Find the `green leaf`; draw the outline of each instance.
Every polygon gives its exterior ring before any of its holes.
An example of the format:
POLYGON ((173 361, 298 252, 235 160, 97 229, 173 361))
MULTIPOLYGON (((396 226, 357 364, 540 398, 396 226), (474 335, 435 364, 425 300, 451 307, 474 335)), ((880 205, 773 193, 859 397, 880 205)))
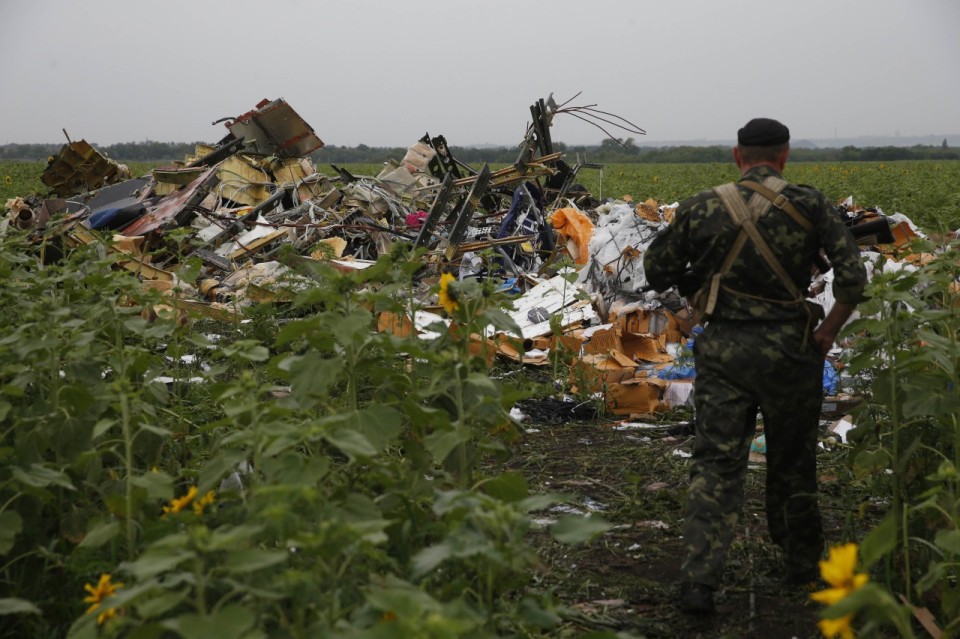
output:
POLYGON ((948 391, 948 383, 942 381, 938 384, 931 380, 931 384, 920 387, 913 387, 909 389, 909 394, 903 404, 903 412, 905 417, 929 416, 934 417, 948 417, 960 413, 960 395, 948 391))
POLYGON ((499 395, 499 390, 495 382, 485 373, 473 372, 468 375, 465 386, 465 392, 475 394, 476 397, 481 398, 499 395))
POLYGON ((324 435, 324 439, 343 453, 349 457, 352 462, 360 458, 368 458, 376 455, 378 451, 368 439, 361 432, 347 428, 339 428, 328 431, 324 435))
POLYGON ((956 557, 960 557, 960 530, 954 529, 942 529, 937 531, 934 541, 935 545, 940 548, 956 557))
POLYGON ((868 618, 885 621, 895 626, 900 632, 900 636, 914 636, 910 628, 910 612, 908 607, 900 605, 894 598, 892 594, 876 583, 870 582, 821 612, 821 617, 833 619, 849 614, 855 614, 864 609, 868 618))
POLYGON ((264 362, 268 360, 270 356, 269 349, 261 345, 260 345, 238 352, 237 354, 241 359, 245 359, 252 362, 264 362))
POLYGON ((354 536, 370 543, 376 544, 383 543, 386 539, 383 531, 390 526, 392 522, 383 518, 383 514, 378 504, 370 497, 356 493, 350 493, 339 508, 334 511, 331 515, 334 520, 349 526, 354 536))
POLYGON ((877 449, 860 451, 855 457, 853 463, 853 470, 857 477, 865 477, 887 469, 892 461, 888 452, 882 448, 877 449))
POLYGON ((517 610, 519 619, 526 625, 546 629, 555 628, 563 619, 552 610, 545 609, 534 599, 530 597, 525 597, 520 603, 517 610))
POLYGON ((281 484, 312 486, 317 485, 329 471, 330 463, 330 457, 317 455, 308 457, 297 451, 290 450, 271 458, 265 458, 261 460, 261 471, 267 483, 272 485, 281 484))
POLYGON ((132 478, 132 483, 136 486, 144 489, 150 499, 168 501, 173 498, 173 478, 164 472, 160 471, 151 471, 132 478))
POLYGON ((955 619, 960 618, 960 589, 952 588, 948 588, 941 591, 941 606, 944 613, 944 618, 949 619, 955 619))
POLYGON ((22 529, 22 519, 18 512, 11 510, 0 512, 0 556, 5 555, 13 547, 16 537, 22 529))
POLYGON ((95 399, 86 386, 68 385, 61 388, 59 392, 59 397, 62 409, 71 414, 83 414, 87 412, 93 404, 95 399))
POLYGON ((6 384, 0 385, 0 394, 12 397, 23 397, 25 393, 24 387, 29 381, 22 376, 16 380, 17 383, 6 384))
POLYGON ((919 594, 923 594, 935 586, 947 573, 948 566, 946 566, 942 563, 938 562, 931 562, 928 566, 927 572, 916 584, 916 589, 919 594))
POLYGON ((110 541, 120 533, 121 529, 120 523, 116 521, 112 521, 97 526, 88 532, 78 546, 78 548, 97 548, 110 541))
POLYGON ((176 629, 184 639, 240 639, 246 635, 256 621, 254 614, 248 608, 235 604, 230 604, 207 616, 192 614, 183 615, 175 620, 176 629))
POLYGON ((191 332, 185 336, 185 341, 195 346, 202 348, 208 348, 214 345, 207 336, 198 332, 191 332))
POLYGON ((885 325, 882 320, 864 316, 853 320, 845 327, 845 331, 851 334, 862 333, 874 334, 875 335, 884 333, 885 325))
POLYGON ((224 566, 225 570, 232 573, 246 573, 253 572, 276 565, 285 561, 287 557, 286 551, 251 549, 233 551, 228 554, 224 566))
POLYGON ((435 461, 442 462, 457 446, 470 440, 471 434, 469 428, 464 427, 460 427, 449 430, 439 430, 432 433, 424 438, 424 444, 426 449, 433 457, 435 461))
POLYGON ((62 472, 53 470, 37 464, 31 464, 30 469, 14 468, 12 472, 13 476, 22 483, 28 486, 36 488, 42 488, 51 485, 55 485, 70 490, 75 490, 68 477, 62 472))
POLYGON ((157 435, 161 437, 168 437, 172 435, 172 432, 168 429, 163 428, 152 424, 146 423, 141 423, 138 428, 143 431, 146 431, 157 435))
POLYGON ((373 405, 358 412, 354 423, 356 428, 365 434, 368 440, 381 452, 393 441, 399 436, 401 430, 403 417, 401 413, 392 407, 381 405, 373 405))
POLYGON ((298 430, 291 429, 291 432, 277 437, 264 449, 261 455, 262 458, 269 458, 274 457, 301 443, 302 437, 298 430))
POLYGON ((139 335, 143 333, 148 327, 148 322, 140 317, 130 317, 123 322, 125 329, 130 332, 139 335))
POLYGON ((224 346, 222 350, 227 356, 249 361, 254 362, 264 362, 268 360, 270 355, 269 350, 260 344, 257 340, 249 339, 244 339, 232 342, 224 346))
POLYGON ((12 407, 10 403, 4 400, 0 400, 0 423, 5 421, 12 407))
POLYGON ((366 600, 374 609, 384 612, 392 611, 400 618, 416 618, 421 617, 424 611, 435 611, 441 609, 441 604, 428 594, 410 583, 388 574, 376 581, 369 589, 366 596, 366 600))
POLYGON ((118 421, 111 419, 101 419, 94 425, 92 437, 94 440, 109 431, 118 421))
POLYGON ((869 568, 879 560, 891 552, 896 547, 897 539, 897 519, 892 511, 864 538, 859 548, 860 558, 865 568, 869 568))
POLYGON ((31 602, 23 599, 15 598, 0 598, 0 616, 14 614, 41 614, 41 610, 31 602))
POLYGON ((98 634, 97 630, 98 626, 96 622, 97 615, 82 615, 71 626, 67 634, 67 639, 97 639, 98 634))
POLYGON ((205 545, 203 544, 204 549, 209 551, 220 550, 225 550, 240 545, 249 545, 254 539, 263 529, 264 525, 255 525, 244 524, 231 527, 222 527, 215 530, 205 545))
POLYGON ((155 548, 147 551, 136 560, 132 562, 125 562, 120 565, 121 570, 132 575, 142 581, 173 569, 183 562, 196 556, 193 552, 182 548, 155 548))
POLYGON ((586 542, 610 529, 612 525, 598 516, 589 516, 567 515, 559 519, 550 529, 552 536, 561 543, 574 544, 586 542))
POLYGON ((440 543, 423 549, 417 553, 411 560, 412 572, 414 577, 420 577, 430 572, 454 554, 450 546, 445 543, 440 543))
POLYGON ((518 506, 524 512, 543 510, 561 502, 568 500, 570 496, 554 493, 552 494, 543 494, 533 495, 524 499, 519 502, 518 506))
POLYGON ((201 269, 203 268, 203 261, 197 257, 190 257, 182 261, 177 269, 177 275, 181 282, 193 282, 199 278, 201 269))
POLYGON ((136 604, 137 612, 141 618, 148 619, 161 616, 173 609, 186 599, 189 593, 189 589, 182 592, 171 592, 162 590, 158 590, 136 604))
POLYGON ((203 494, 217 486, 223 477, 237 468, 240 463, 246 459, 247 455, 246 451, 236 450, 224 450, 206 464, 200 474, 198 485, 198 493, 203 494))
POLYGON ((324 419, 319 422, 321 434, 327 441, 353 460, 371 457, 382 451, 400 432, 402 415, 396 410, 386 406, 378 405, 355 411, 347 411, 324 419))
MULTIPOLYGON (((292 321, 280 327, 276 335, 275 343, 277 347, 281 347, 298 340, 314 335, 323 335, 323 323, 320 317, 314 315, 307 318, 292 321)), ((287 361, 292 358, 286 358, 280 362, 280 366, 283 367, 283 362, 287 361)))
POLYGON ((343 361, 338 358, 324 358, 317 352, 311 351, 301 356, 289 357, 280 362, 279 366, 280 370, 288 372, 293 396, 301 406, 309 406, 316 402, 317 398, 325 396, 331 387, 340 380, 345 366, 343 361))
POLYGON ((527 483, 521 475, 513 473, 504 473, 483 483, 481 487, 485 493, 502 501, 509 502, 518 502, 528 497, 529 491, 527 483))
POLYGON ((507 333, 513 336, 521 336, 522 332, 518 325, 511 316, 499 309, 495 308, 489 308, 482 313, 481 318, 491 325, 499 331, 507 333))
POLYGON ((346 346, 350 345, 359 346, 370 338, 373 322, 371 313, 363 309, 355 309, 341 317, 332 318, 330 330, 339 344, 346 346))

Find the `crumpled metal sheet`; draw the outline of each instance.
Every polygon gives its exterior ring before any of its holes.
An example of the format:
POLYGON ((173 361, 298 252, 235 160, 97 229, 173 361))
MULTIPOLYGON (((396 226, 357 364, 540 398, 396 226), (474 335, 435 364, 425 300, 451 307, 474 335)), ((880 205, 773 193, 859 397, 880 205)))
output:
POLYGON ((265 99, 257 104, 256 108, 238 117, 226 126, 234 136, 245 139, 248 143, 247 152, 263 155, 272 155, 285 158, 294 158, 308 155, 324 145, 311 127, 282 98, 270 101, 265 99))
POLYGON ((98 189, 104 186, 125 180, 130 177, 129 169, 106 157, 84 140, 71 141, 63 146, 58 154, 49 158, 47 167, 41 175, 40 180, 51 189, 52 193, 61 197, 67 197, 98 189))
POLYGON ((217 179, 215 167, 211 167, 183 188, 162 199, 155 205, 149 208, 143 216, 122 229, 123 235, 143 235, 165 227, 171 227, 184 224, 190 219, 184 219, 184 212, 191 213, 187 208, 191 205, 196 205, 207 193, 217 179))

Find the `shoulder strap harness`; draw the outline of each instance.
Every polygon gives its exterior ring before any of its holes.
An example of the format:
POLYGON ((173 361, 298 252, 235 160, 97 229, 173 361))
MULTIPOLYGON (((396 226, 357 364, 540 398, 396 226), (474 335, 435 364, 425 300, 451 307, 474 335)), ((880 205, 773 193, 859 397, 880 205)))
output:
POLYGON ((704 318, 708 318, 715 308, 721 287, 730 293, 780 304, 803 305, 805 298, 784 268, 776 258, 772 250, 755 225, 756 220, 774 207, 785 212, 808 232, 814 227, 781 192, 789 183, 777 176, 769 176, 762 182, 745 181, 738 183, 754 191, 748 203, 741 195, 735 182, 718 186, 714 190, 726 210, 734 222, 741 230, 724 260, 719 271, 711 277, 708 291, 703 291, 707 296, 701 311, 704 318), (729 271, 744 247, 748 239, 752 241, 756 249, 780 280, 792 298, 791 300, 777 300, 743 293, 722 285, 721 280, 729 271))

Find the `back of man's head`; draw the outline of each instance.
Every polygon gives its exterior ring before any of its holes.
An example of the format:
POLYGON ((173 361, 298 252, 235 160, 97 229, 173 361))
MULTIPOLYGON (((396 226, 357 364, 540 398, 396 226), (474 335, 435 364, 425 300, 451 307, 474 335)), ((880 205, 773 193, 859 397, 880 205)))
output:
POLYGON ((745 126, 738 130, 738 145, 741 161, 745 164, 750 165, 768 162, 775 163, 783 152, 789 148, 789 129, 779 121, 767 118, 756 118, 749 121, 745 126))

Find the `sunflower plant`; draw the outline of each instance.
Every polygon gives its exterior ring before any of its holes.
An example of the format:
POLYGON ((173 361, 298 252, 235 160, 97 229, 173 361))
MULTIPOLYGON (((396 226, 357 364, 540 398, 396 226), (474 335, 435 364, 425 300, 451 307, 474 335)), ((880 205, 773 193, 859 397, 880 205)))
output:
POLYGON ((452 446, 446 461, 447 467, 453 469, 461 487, 471 486, 478 457, 483 450, 494 450, 500 447, 498 440, 509 439, 517 434, 516 426, 504 411, 506 400, 514 401, 517 397, 510 394, 503 396, 500 387, 491 383, 487 372, 496 351, 496 344, 490 336, 493 330, 519 337, 520 329, 503 309, 508 303, 505 294, 497 292, 493 281, 468 279, 458 281, 452 273, 443 273, 437 287, 438 300, 450 322, 435 346, 445 351, 433 365, 441 367, 432 375, 434 390, 449 408, 451 420, 450 429, 446 434, 447 445, 452 446))
POLYGON ((916 240, 904 249, 905 257, 924 263, 923 267, 875 274, 867 290, 870 299, 860 307, 861 317, 848 325, 846 332, 857 336, 848 371, 870 380, 866 403, 859 412, 858 426, 851 434, 853 471, 875 501, 889 505, 886 514, 861 543, 860 558, 887 590, 927 608, 946 634, 960 631, 960 588, 956 580, 956 568, 960 563, 960 466, 960 397, 956 391, 960 381, 960 288, 960 242, 937 245, 928 240, 916 240))
MULTIPOLYGON (((296 260, 290 262, 311 283, 287 305, 251 310, 251 323, 193 325, 149 315, 160 299, 91 248, 78 248, 41 268, 35 250, 7 239, 0 244, 0 321, 9 329, 0 338, 0 419, 5 420, 0 458, 0 580, 19 596, 0 599, 0 614, 11 636, 60 636, 82 639, 104 636, 396 636, 396 629, 416 628, 422 637, 532 635, 560 622, 531 587, 537 554, 528 546, 531 512, 549 506, 556 498, 529 494, 522 477, 503 471, 517 428, 508 414, 519 393, 489 376, 486 327, 516 332, 492 284, 446 280, 445 303, 455 328, 432 341, 376 331, 381 312, 408 313, 414 276, 423 264, 398 250, 364 271, 346 273, 296 260), (204 361, 205 367, 185 365, 186 354, 204 361)), ((554 533, 560 542, 586 541, 603 530, 595 519, 580 530, 573 521, 554 533)))
POLYGON ((828 559, 819 562, 821 578, 830 587, 810 594, 810 599, 827 606, 822 612, 818 626, 825 639, 853 639, 857 636, 853 626, 856 619, 862 620, 861 636, 870 636, 878 632, 880 627, 892 624, 903 637, 913 637, 909 608, 897 602, 887 590, 871 581, 866 573, 858 572, 858 545, 853 542, 829 548, 828 559))
POLYGON ((97 624, 103 624, 106 620, 115 616, 116 612, 116 608, 110 607, 103 607, 105 600, 112 596, 120 589, 124 587, 124 583, 118 582, 114 583, 110 574, 104 573, 100 575, 96 584, 87 584, 83 587, 88 594, 83 600, 85 604, 89 604, 86 615, 96 614, 97 624))

